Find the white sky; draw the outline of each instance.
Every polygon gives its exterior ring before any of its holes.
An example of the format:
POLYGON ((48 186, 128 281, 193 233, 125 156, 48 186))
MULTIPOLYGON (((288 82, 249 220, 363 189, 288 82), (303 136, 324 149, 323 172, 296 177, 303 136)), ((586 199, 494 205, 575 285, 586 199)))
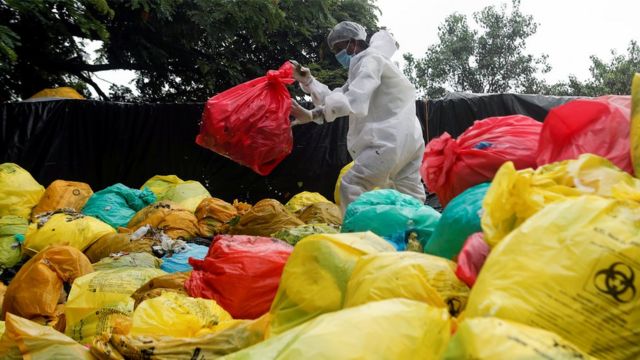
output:
MULTIPOLYGON (((528 52, 535 55, 546 53, 553 70, 545 76, 549 82, 565 80, 572 74, 583 80, 589 77, 590 55, 596 55, 606 60, 610 59, 610 49, 615 49, 620 53, 624 53, 631 39, 640 40, 640 28, 638 20, 640 12, 640 0, 522 0, 521 9, 524 13, 532 15, 539 25, 537 33, 528 40, 528 52)), ((382 12, 379 21, 380 26, 386 26, 393 32, 402 47, 394 59, 402 63, 401 53, 409 52, 421 58, 429 46, 437 42, 437 28, 450 13, 457 12, 467 15, 471 24, 473 12, 481 10, 484 6, 506 3, 511 4, 510 0, 445 0, 439 1, 417 0, 376 0, 382 12)), ((126 86, 133 77, 133 71, 108 71, 98 73, 98 77, 126 86)), ((106 93, 110 84, 96 79, 106 93)))

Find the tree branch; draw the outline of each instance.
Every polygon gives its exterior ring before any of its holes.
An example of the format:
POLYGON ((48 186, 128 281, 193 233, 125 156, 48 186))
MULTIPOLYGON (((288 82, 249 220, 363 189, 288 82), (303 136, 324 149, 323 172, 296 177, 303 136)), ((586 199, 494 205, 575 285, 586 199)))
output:
POLYGON ((74 72, 74 76, 75 75, 79 78, 93 87, 94 89, 104 101, 108 101, 110 99, 109 98, 99 87, 91 78, 83 74, 81 73, 83 72, 77 71, 79 72, 74 72))

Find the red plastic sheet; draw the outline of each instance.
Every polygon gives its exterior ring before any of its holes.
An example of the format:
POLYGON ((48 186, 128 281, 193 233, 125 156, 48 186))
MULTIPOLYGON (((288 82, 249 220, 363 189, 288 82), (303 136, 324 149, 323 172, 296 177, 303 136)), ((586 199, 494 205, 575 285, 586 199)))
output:
POLYGON ((494 117, 476 122, 459 137, 455 140, 447 133, 431 141, 426 147, 420 173, 429 190, 437 194, 440 202, 443 206, 466 189, 478 184, 491 181, 502 164, 508 161, 513 161, 516 169, 521 169, 536 166, 536 152, 542 124, 529 117, 521 115, 494 117))
POLYGON ((291 99, 285 84, 293 84, 293 66, 287 61, 277 71, 271 70, 264 76, 229 89, 207 100, 203 114, 200 131, 196 138, 196 143, 251 169, 261 175, 267 175, 286 157, 292 152, 293 138, 289 119, 291 99))
POLYGON ((537 162, 539 166, 559 161, 578 158, 580 154, 589 153, 596 154, 608 159, 617 166, 628 173, 633 174, 630 151, 630 120, 631 98, 627 96, 605 96, 593 99, 578 99, 552 109, 545 119, 540 138, 537 157, 537 162))
POLYGON ((468 237, 458 257, 457 263, 456 276, 471 288, 473 286, 482 267, 490 251, 490 247, 484 240, 483 233, 479 232, 473 234, 468 237))
POLYGON ((284 266, 293 249, 291 245, 276 239, 264 237, 219 235, 215 238, 204 261, 190 258, 189 262, 194 269, 190 277, 184 284, 189 296, 213 299, 236 319, 255 319, 268 312, 277 291, 284 266))

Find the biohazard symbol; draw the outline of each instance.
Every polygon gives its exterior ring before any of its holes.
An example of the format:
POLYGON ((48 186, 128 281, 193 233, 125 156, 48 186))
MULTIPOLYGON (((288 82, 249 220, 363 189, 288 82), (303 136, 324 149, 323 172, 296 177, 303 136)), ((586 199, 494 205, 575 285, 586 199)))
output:
POLYGON ((614 262, 609 268, 598 271, 595 275, 594 280, 594 284, 597 290, 612 297, 615 301, 622 303, 627 303, 633 300, 636 294, 636 288, 634 284, 635 278, 635 274, 632 268, 621 262, 614 262))

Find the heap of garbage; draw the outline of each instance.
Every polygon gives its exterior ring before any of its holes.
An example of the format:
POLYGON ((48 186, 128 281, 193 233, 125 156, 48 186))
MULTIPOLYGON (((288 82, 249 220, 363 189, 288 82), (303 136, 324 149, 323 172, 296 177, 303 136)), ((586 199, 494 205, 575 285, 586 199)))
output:
POLYGON ((481 119, 455 140, 446 133, 428 144, 421 173, 430 191, 435 192, 445 207, 442 213, 392 189, 377 189, 363 194, 342 213, 336 203, 317 193, 301 192, 284 204, 275 199, 264 199, 254 204, 216 198, 198 181, 185 181, 174 175, 153 177, 136 189, 118 183, 96 192, 83 182, 58 180, 44 187, 16 163, 0 164, 0 288, 2 312, 0 358, 163 359, 340 359, 345 358, 424 359, 640 359, 640 149, 637 130, 640 125, 640 76, 636 77, 633 96, 575 100, 552 110, 542 124, 520 115, 481 119))

